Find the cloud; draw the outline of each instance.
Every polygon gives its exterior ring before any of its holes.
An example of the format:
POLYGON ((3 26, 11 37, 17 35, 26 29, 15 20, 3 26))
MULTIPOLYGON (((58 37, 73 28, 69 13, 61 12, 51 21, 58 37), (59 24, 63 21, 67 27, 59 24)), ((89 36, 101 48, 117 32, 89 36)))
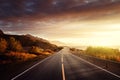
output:
POLYGON ((120 14, 119 7, 120 2, 116 0, 112 1, 114 0, 0 0, 0 29, 4 30, 5 33, 12 34, 30 34, 49 39, 53 40, 55 39, 68 42, 71 40, 70 42, 75 41, 73 42, 77 44, 80 40, 82 40, 81 45, 84 40, 85 43, 89 43, 89 41, 93 42, 92 41, 97 43, 97 41, 102 43, 103 39, 101 38, 105 38, 109 43, 109 39, 113 40, 117 38, 116 34, 119 34, 120 29, 119 26, 119 21, 120 14), (97 39, 98 37, 99 39, 99 40, 97 39), (110 38, 115 38, 113 39, 110 38))
POLYGON ((77 11, 82 9, 83 10, 88 10, 86 9, 91 7, 93 9, 100 4, 105 4, 113 2, 114 3, 119 3, 119 1, 117 0, 0 0, 0 18, 4 19, 2 18, 15 17, 23 17, 27 16, 30 17, 34 17, 36 15, 43 16, 44 13, 45 16, 54 15, 55 15, 59 13, 64 13, 68 12, 67 13, 71 11, 71 12, 73 11, 77 11))

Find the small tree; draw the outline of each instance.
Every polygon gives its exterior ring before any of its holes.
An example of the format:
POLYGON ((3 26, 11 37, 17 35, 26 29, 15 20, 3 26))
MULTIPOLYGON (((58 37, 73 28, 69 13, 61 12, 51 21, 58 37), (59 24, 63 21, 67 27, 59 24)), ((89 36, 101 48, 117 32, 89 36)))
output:
POLYGON ((13 51, 22 51, 23 50, 22 46, 20 42, 16 40, 15 39, 14 37, 10 37, 9 44, 9 49, 13 51))
POLYGON ((55 52, 50 49, 47 49, 43 52, 47 52, 53 54, 55 52))
POLYGON ((6 51, 7 47, 7 41, 5 39, 1 38, 0 39, 0 53, 4 53, 6 51))
POLYGON ((41 48, 36 46, 32 46, 31 50, 30 48, 30 53, 37 54, 37 55, 42 54, 44 50, 41 48))

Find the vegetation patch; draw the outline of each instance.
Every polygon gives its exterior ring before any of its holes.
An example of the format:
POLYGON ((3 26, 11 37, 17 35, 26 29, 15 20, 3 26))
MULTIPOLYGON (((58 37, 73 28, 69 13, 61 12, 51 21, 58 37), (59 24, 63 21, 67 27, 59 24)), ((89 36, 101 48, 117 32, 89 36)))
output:
POLYGON ((119 61, 120 63, 120 53, 118 49, 115 49, 103 47, 88 47, 85 52, 86 54, 97 57, 102 59, 106 59, 115 61, 119 61))
POLYGON ((92 46, 88 47, 86 50, 82 51, 84 50, 81 50, 73 48, 69 49, 73 52, 71 53, 77 54, 75 53, 79 54, 77 55, 82 54, 88 55, 102 59, 104 59, 114 61, 120 62, 120 53, 119 49, 116 49, 104 47, 90 47, 92 46))
POLYGON ((10 52, 5 55, 7 56, 13 61, 25 61, 29 59, 31 59, 37 57, 37 55, 33 54, 26 53, 18 52, 10 52))
POLYGON ((56 45, 52 44, 48 41, 44 39, 36 37, 33 36, 28 34, 29 35, 13 35, 5 34, 1 31, 3 30, 0 30, 0 64, 4 64, 9 63, 19 62, 23 61, 23 62, 28 60, 31 59, 35 58, 36 57, 40 57, 38 58, 45 56, 49 56, 53 54, 57 51, 61 50, 63 48, 61 47, 57 47, 56 45))

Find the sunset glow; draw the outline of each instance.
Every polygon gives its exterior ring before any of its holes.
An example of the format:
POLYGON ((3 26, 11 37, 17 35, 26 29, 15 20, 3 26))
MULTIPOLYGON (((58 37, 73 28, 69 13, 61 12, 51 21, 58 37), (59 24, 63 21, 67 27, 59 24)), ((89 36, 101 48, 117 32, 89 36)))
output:
POLYGON ((120 36, 119 38, 120 30, 120 14, 119 7, 120 9, 119 2, 120 1, 114 0, 116 1, 111 0, 107 1, 94 0, 90 1, 83 0, 78 1, 74 0, 71 0, 71 2, 67 2, 63 0, 60 1, 56 0, 52 1, 54 0, 49 1, 49 0, 46 2, 40 2, 40 4, 46 4, 40 6, 40 9, 37 9, 34 5, 38 6, 38 5, 35 1, 29 2, 31 3, 25 2, 26 9, 25 7, 25 10, 28 11, 23 14, 28 14, 28 12, 33 16, 26 16, 21 13, 19 18, 15 16, 9 19, 9 15, 7 19, 3 17, 4 20, 0 20, 0 27, 5 33, 10 34, 31 34, 35 36, 47 39, 51 41, 59 41, 63 43, 64 44, 71 46, 91 46, 89 45, 98 46, 119 46, 120 44, 120 36), (39 12, 35 12, 36 9, 38 11, 39 10, 41 11, 39 12), (65 9, 62 7, 66 6, 65 9), (35 7, 33 9, 32 6, 35 7), (111 5, 112 3, 112 7, 111 5))
POLYGON ((0 80, 120 80, 120 22, 120 0, 0 0, 0 68, 1 74, 0 80))
POLYGON ((79 45, 84 46, 109 46, 110 47, 115 46, 113 47, 117 46, 117 48, 120 44, 120 37, 119 39, 120 31, 120 25, 119 21, 120 21, 117 17, 111 16, 113 17, 104 17, 103 19, 99 19, 89 20, 81 21, 83 20, 77 21, 73 21, 73 22, 71 21, 67 23, 63 23, 56 26, 60 26, 58 27, 51 32, 57 31, 56 32, 54 35, 57 35, 51 38, 53 41, 54 39, 65 43, 68 43, 68 45, 73 46, 81 46, 79 45))
POLYGON ((120 27, 119 20, 118 20, 114 18, 110 20, 109 19, 103 20, 86 21, 82 22, 84 21, 79 21, 67 23, 65 23, 61 25, 58 26, 63 26, 58 28, 50 32, 53 32, 55 30, 56 32, 54 35, 53 33, 54 37, 50 37, 51 40, 55 40, 60 41, 66 43, 68 43, 68 45, 77 46, 81 45, 84 46, 91 46, 89 45, 96 46, 116 46, 120 45, 120 37, 119 39, 120 31, 120 27))

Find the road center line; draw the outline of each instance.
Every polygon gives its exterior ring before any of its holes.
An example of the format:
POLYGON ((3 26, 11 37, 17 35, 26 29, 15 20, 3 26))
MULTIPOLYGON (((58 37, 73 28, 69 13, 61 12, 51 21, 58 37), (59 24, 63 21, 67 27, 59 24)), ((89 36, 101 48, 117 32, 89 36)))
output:
POLYGON ((63 54, 61 54, 61 58, 62 66, 62 76, 63 80, 65 80, 65 73, 63 61, 63 54))
POLYGON ((61 61, 63 64, 63 54, 61 57, 61 61))
POLYGON ((63 80, 65 80, 65 75, 64 68, 64 64, 62 62, 62 72, 63 80))

